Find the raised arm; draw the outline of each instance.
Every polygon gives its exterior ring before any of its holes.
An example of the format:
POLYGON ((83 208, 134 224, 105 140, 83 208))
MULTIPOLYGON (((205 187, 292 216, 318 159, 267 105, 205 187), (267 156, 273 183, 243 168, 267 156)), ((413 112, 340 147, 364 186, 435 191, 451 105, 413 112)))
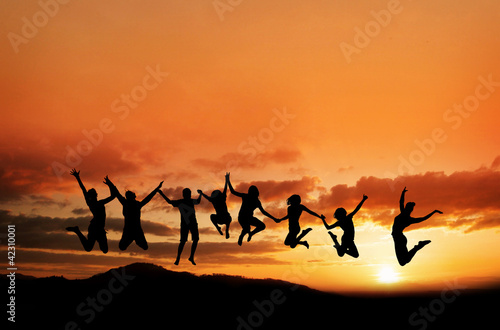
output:
POLYGON ((140 202, 140 207, 142 207, 149 203, 156 193, 159 192, 161 187, 163 183, 163 180, 149 195, 140 202))
POLYGON ((109 180, 107 176, 106 176, 103 182, 107 185, 110 191, 110 196, 104 199, 100 200, 103 204, 106 204, 112 201, 116 196, 113 192, 110 181, 109 180))
POLYGON ((223 195, 226 196, 227 194, 228 181, 226 179, 223 191, 223 195))
POLYGON ((213 202, 213 199, 209 196, 203 193, 202 190, 198 189, 197 191, 200 195, 201 196, 205 197, 209 202, 213 202))
POLYGON ((196 205, 200 204, 202 195, 202 193, 198 192, 200 193, 198 198, 193 200, 193 204, 196 205))
POLYGON ((412 224, 419 223, 428 219, 433 215, 436 213, 442 214, 444 213, 438 210, 435 210, 433 211, 427 215, 423 217, 415 218, 411 218, 411 222, 412 224))
POLYGON ((110 180, 107 175, 104 179, 104 183, 108 186, 113 197, 115 195, 122 205, 124 205, 125 201, 125 199, 120 193, 116 187, 110 180))
POLYGON ((234 190, 230 181, 230 176, 229 178, 230 173, 226 173, 226 182, 232 194, 239 197, 244 197, 245 194, 243 193, 238 192, 234 190))
POLYGON ((160 190, 158 191, 160 195, 164 198, 167 203, 172 204, 172 201, 161 191, 163 190, 160 190))
POLYGON ((400 205, 400 212, 403 212, 405 206, 404 205, 405 198, 405 194, 407 191, 405 186, 403 190, 404 191, 402 191, 399 203, 400 205))
POLYGON ((363 197, 361 201, 357 206, 354 211, 351 212, 349 216, 354 216, 361 208, 364 202, 368 197, 365 195, 363 195, 363 197))
POLYGON ((76 179, 82 191, 85 198, 86 200, 87 196, 87 191, 82 181, 81 180, 80 175, 80 171, 76 171, 76 169, 74 168, 70 171, 70 175, 74 176, 76 179))

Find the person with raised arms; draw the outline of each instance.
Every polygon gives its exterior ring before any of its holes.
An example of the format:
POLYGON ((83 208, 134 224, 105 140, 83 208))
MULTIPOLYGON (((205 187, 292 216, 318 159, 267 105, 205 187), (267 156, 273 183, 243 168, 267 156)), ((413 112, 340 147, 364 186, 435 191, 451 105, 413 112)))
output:
POLYGON ((338 241, 336 235, 329 231, 329 233, 334 243, 334 245, 340 258, 347 254, 355 258, 359 258, 359 253, 354 241, 355 232, 353 220, 353 216, 360 210, 363 204, 368 197, 364 194, 361 202, 357 206, 351 213, 347 214, 347 211, 343 208, 337 208, 334 214, 334 218, 338 219, 334 224, 330 225, 327 224, 324 218, 322 219, 325 226, 327 230, 333 229, 338 226, 343 229, 344 233, 341 239, 341 245, 338 241))
POLYGON ((264 230, 266 226, 263 222, 254 216, 254 210, 259 209, 262 213, 264 215, 276 221, 278 220, 267 212, 264 209, 259 199, 259 189, 254 185, 250 186, 247 193, 243 193, 235 191, 230 181, 230 173, 226 173, 226 181, 232 194, 241 198, 242 202, 238 217, 238 221, 243 229, 238 239, 238 245, 242 246, 243 239, 246 234, 248 234, 247 242, 250 242, 253 236, 259 232, 264 230), (252 231, 251 227, 255 227, 252 231))
POLYGON ((407 245, 407 238, 403 233, 404 229, 413 224, 419 223, 428 219, 436 213, 442 214, 440 210, 435 210, 423 217, 415 218, 411 217, 411 214, 414 209, 415 203, 413 202, 409 202, 405 204, 405 193, 407 192, 406 187, 402 191, 399 203, 400 209, 400 214, 395 217, 392 229, 392 234, 394 242, 396 255, 398 261, 401 266, 403 266, 410 262, 418 251, 431 242, 430 240, 419 241, 411 250, 408 250, 407 245))
MULTIPOLYGON (((94 188, 92 188, 87 191, 80 177, 80 171, 76 171, 76 169, 72 169, 70 172, 76 179, 83 193, 86 202, 93 216, 88 227, 88 233, 87 238, 82 234, 78 226, 68 227, 65 229, 68 231, 75 232, 80 240, 84 250, 88 252, 92 251, 96 241, 98 242, 100 250, 104 253, 108 253, 108 246, 105 228, 105 220, 106 218, 105 205, 113 200, 115 197, 112 193, 110 186, 110 196, 104 199, 98 200, 97 198, 98 194, 94 188)), ((104 183, 109 185, 105 180, 104 183)))
POLYGON ((300 233, 299 219, 303 211, 305 211, 310 214, 318 218, 323 219, 326 217, 322 214, 321 216, 307 208, 307 207, 301 204, 301 199, 299 195, 295 194, 287 198, 287 205, 289 205, 287 209, 287 215, 284 217, 277 220, 279 222, 289 219, 289 232, 285 239, 284 244, 294 249, 297 245, 302 245, 309 249, 309 245, 307 241, 302 241, 302 238, 310 232, 313 228, 306 228, 300 233))
POLYGON ((119 249, 123 251, 127 249, 130 244, 135 241, 136 244, 144 250, 148 250, 148 245, 141 224, 141 209, 148 203, 149 203, 156 193, 160 191, 163 181, 146 197, 142 201, 138 201, 134 192, 126 190, 125 197, 122 196, 116 187, 106 175, 105 179, 105 183, 110 186, 110 188, 113 193, 118 199, 123 207, 124 227, 121 239, 119 243, 119 249))
POLYGON ((219 225, 225 225, 225 236, 227 240, 230 237, 229 232, 230 223, 232 222, 232 218, 228 211, 226 202, 227 198, 227 188, 228 184, 226 179, 223 192, 219 190, 214 190, 211 194, 211 196, 206 195, 200 190, 198 190, 198 193, 207 199, 212 204, 214 208, 216 213, 210 215, 211 222, 212 222, 220 235, 224 235, 219 225))

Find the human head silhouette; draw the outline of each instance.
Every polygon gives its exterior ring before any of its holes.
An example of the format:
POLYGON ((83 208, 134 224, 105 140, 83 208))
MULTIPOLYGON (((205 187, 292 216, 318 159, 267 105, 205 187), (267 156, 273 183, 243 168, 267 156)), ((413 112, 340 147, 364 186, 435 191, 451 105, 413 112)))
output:
POLYGON ((291 196, 287 199, 287 205, 297 205, 301 203, 301 197, 299 195, 295 194, 291 196))
POLYGON ((258 188, 254 185, 253 185, 249 187, 248 191, 248 195, 252 196, 253 197, 258 198, 259 196, 259 192, 258 188))
POLYGON ((126 191, 125 195, 126 199, 132 201, 136 199, 136 194, 134 192, 130 191, 126 191))
POLYGON ((215 198, 219 197, 222 193, 220 190, 214 190, 211 194, 211 198, 215 198))
POLYGON ((408 202, 405 207, 404 210, 406 213, 410 214, 414 209, 415 203, 413 202, 408 202))
POLYGON ((334 218, 339 219, 339 220, 345 218, 347 214, 346 210, 343 208, 337 208, 335 212, 334 213, 334 218))
POLYGON ((95 189, 93 188, 92 188, 87 191, 88 198, 89 197, 91 199, 95 200, 97 199, 97 195, 98 195, 95 189))
POLYGON ((182 194, 183 194, 183 198, 186 199, 191 199, 191 190, 188 188, 184 188, 182 194))

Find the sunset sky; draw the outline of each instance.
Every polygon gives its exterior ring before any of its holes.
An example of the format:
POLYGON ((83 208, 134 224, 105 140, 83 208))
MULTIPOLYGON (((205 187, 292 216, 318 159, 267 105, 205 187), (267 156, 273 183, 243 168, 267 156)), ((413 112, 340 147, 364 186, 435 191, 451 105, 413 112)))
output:
MULTIPOLYGON (((1 55, 0 208, 0 243, 5 249, 7 224, 16 224, 16 262, 20 273, 38 276, 62 275, 69 278, 84 278, 107 269, 135 262, 151 262, 172 270, 203 274, 220 273, 287 280, 323 290, 346 291, 409 290, 441 289, 452 280, 474 289, 500 282, 500 65, 500 4, 497 0, 464 1, 294 1, 161 0, 142 1, 39 1, 4 1, 0 6, 1 55), (190 242, 186 245, 180 266, 173 266, 179 238, 179 212, 157 195, 142 211, 143 228, 151 249, 143 251, 133 243, 126 252, 117 249, 124 223, 120 204, 116 200, 107 205, 107 228, 110 251, 106 256, 95 246, 93 252, 85 253, 75 234, 64 231, 66 226, 79 225, 85 235, 91 216, 77 183, 68 171, 76 166, 87 189, 94 187, 103 199, 110 194, 102 179, 107 174, 123 194, 127 188, 142 199, 164 179, 164 194, 178 200, 184 187, 207 192, 223 188, 225 172, 230 172, 236 190, 245 192, 252 183, 258 186, 263 207, 278 218, 286 215, 286 199, 293 194, 301 195, 303 204, 333 222, 333 213, 338 206, 352 211, 365 193, 369 198, 354 219, 359 258, 338 257, 322 221, 304 213, 301 228, 314 228, 306 238, 312 247, 291 249, 282 243, 287 233, 287 221, 277 224, 266 218, 267 229, 239 248, 236 242, 241 228, 236 219, 241 199, 230 195, 227 202, 233 219, 230 240, 219 235, 208 218, 214 209, 205 199, 196 209, 201 234, 194 267, 188 261, 190 242), (407 200, 417 203, 412 216, 423 216, 436 209, 445 212, 407 230, 408 248, 425 239, 433 240, 404 268, 398 265, 390 232, 394 217, 399 213, 398 198, 406 185, 407 200)), ((331 230, 340 237, 341 229, 331 230)))

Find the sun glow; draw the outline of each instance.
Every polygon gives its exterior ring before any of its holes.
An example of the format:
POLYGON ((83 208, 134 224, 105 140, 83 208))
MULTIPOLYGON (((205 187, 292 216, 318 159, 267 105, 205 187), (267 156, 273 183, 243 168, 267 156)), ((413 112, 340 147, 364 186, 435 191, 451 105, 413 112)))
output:
POLYGON ((399 273, 395 272, 393 268, 389 266, 383 266, 380 270, 378 274, 377 273, 378 281, 381 283, 395 283, 399 281, 399 273))

